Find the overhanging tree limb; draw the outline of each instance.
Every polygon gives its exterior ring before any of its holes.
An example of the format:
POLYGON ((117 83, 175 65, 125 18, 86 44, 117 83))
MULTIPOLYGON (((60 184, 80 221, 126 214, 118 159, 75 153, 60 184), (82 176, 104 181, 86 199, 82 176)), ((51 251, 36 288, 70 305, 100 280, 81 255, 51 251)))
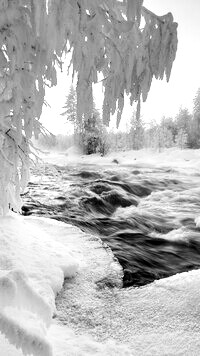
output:
POLYGON ((38 120, 41 114, 44 101, 46 80, 52 86, 57 84, 55 62, 62 64, 61 57, 65 49, 70 48, 72 53, 71 62, 74 73, 78 76, 77 91, 77 110, 79 118, 91 116, 92 106, 92 84, 98 82, 99 72, 105 77, 102 81, 104 89, 103 117, 105 123, 109 123, 110 115, 117 110, 119 123, 123 109, 125 93, 129 95, 131 102, 139 102, 141 97, 146 100, 153 77, 163 79, 164 73, 169 80, 172 65, 175 58, 177 43, 177 26, 171 15, 157 16, 142 6, 143 0, 124 0, 123 2, 115 0, 90 0, 78 2, 69 0, 19 0, 0 2, 0 126, 14 129, 15 134, 13 138, 15 142, 11 144, 5 132, 0 136, 0 151, 4 153, 0 155, 0 214, 7 212, 9 206, 15 205, 12 195, 16 197, 18 203, 20 190, 24 187, 28 176, 29 148, 28 143, 33 135, 37 136, 41 129, 38 120), (140 19, 143 15, 144 27, 140 29, 140 19), (26 153, 20 158, 21 146, 26 153))

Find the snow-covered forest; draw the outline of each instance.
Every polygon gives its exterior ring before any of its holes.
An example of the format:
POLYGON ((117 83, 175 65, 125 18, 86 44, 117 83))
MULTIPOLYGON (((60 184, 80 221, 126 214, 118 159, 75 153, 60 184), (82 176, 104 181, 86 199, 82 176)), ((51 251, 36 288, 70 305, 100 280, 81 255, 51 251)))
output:
POLYGON ((31 356, 138 355, 198 355, 200 347, 198 317, 200 247, 199 240, 200 221, 199 216, 199 171, 199 124, 200 100, 198 91, 194 100, 193 113, 182 107, 175 117, 163 117, 160 123, 144 124, 141 115, 141 104, 147 100, 153 78, 169 81, 177 49, 177 24, 170 12, 161 16, 146 8, 141 0, 0 0, 0 255, 0 356, 31 356), (66 56, 70 57, 69 69, 76 86, 71 85, 59 113, 73 125, 73 135, 56 137, 42 125, 41 116, 44 105, 48 105, 45 99, 45 90, 57 85, 58 71, 63 71, 66 56), (107 130, 112 115, 116 114, 116 127, 119 127, 126 96, 134 107, 128 119, 126 131, 107 130), (93 91, 95 83, 101 83, 104 97, 101 113, 96 107, 93 91))
POLYGON ((43 149, 58 150, 62 150, 67 149, 71 146, 76 145, 86 154, 99 153, 103 155, 113 151, 137 150, 147 148, 161 151, 166 148, 176 148, 185 149, 187 148, 196 149, 200 147, 199 125, 200 121, 200 89, 198 89, 193 101, 194 103, 192 113, 186 108, 180 108, 177 114, 173 117, 164 117, 160 118, 160 122, 153 121, 146 123, 141 116, 137 119, 136 111, 132 110, 133 112, 127 119, 125 129, 121 130, 110 130, 103 125, 103 121, 99 111, 95 107, 94 102, 94 112, 86 125, 81 125, 77 120, 76 112, 77 104, 76 92, 72 84, 66 97, 66 101, 61 115, 65 118, 66 122, 71 122, 73 129, 73 133, 69 134, 49 135, 39 135, 38 140, 34 143, 43 149))

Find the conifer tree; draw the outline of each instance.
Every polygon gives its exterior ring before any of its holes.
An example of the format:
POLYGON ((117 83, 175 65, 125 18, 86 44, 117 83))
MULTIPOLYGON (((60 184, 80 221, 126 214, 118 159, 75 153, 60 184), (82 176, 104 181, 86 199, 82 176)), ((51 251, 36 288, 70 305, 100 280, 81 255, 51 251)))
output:
POLYGON ((73 85, 71 84, 68 95, 66 97, 66 101, 63 107, 64 111, 61 115, 66 117, 67 121, 73 124, 74 132, 74 138, 75 144, 80 144, 81 140, 82 130, 82 120, 78 120, 77 115, 77 99, 76 90, 75 90, 73 85))
POLYGON ((83 152, 86 154, 90 154, 100 152, 104 155, 105 147, 103 147, 105 140, 105 135, 106 133, 102 121, 99 110, 97 110, 95 104, 94 99, 93 101, 93 107, 92 112, 89 118, 83 120, 82 143, 83 152))
POLYGON ((177 146, 178 147, 182 149, 186 148, 187 146, 188 139, 186 131, 184 129, 180 128, 178 131, 176 138, 176 141, 175 142, 177 146))
POLYGON ((135 110, 134 112, 131 119, 131 126, 129 134, 131 142, 131 148, 137 150, 141 149, 143 147, 144 141, 144 129, 141 117, 137 117, 135 110))
POLYGON ((200 87, 197 91, 197 92, 194 99, 193 116, 192 129, 191 127, 192 135, 193 147, 198 148, 200 147, 200 87))
POLYGON ((179 112, 175 119, 178 131, 180 129, 181 129, 188 133, 189 128, 192 117, 187 108, 180 108, 179 112))
POLYGON ((194 99, 194 104, 193 111, 194 119, 196 123, 197 129, 199 132, 200 135, 200 88, 198 88, 197 92, 194 99))
POLYGON ((77 116, 77 103, 76 92, 73 86, 74 85, 71 85, 69 91, 68 95, 67 95, 65 104, 62 108, 66 110, 60 115, 65 116, 66 116, 67 120, 68 121, 74 124, 75 124, 77 116))

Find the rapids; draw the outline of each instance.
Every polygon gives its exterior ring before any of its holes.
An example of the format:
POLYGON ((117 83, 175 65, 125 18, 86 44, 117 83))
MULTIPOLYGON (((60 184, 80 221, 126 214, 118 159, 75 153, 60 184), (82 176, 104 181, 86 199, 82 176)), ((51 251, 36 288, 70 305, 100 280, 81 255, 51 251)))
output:
POLYGON ((200 213, 200 178, 198 173, 189 174, 185 171, 176 169, 127 165, 120 165, 117 161, 109 165, 103 166, 91 164, 61 166, 50 164, 43 165, 32 169, 33 180, 29 183, 28 190, 23 196, 24 203, 22 210, 24 215, 34 214, 48 217, 73 224, 86 232, 98 235, 105 242, 109 245, 124 270, 123 287, 145 285, 155 280, 200 267, 200 230, 195 223, 195 217, 200 213))

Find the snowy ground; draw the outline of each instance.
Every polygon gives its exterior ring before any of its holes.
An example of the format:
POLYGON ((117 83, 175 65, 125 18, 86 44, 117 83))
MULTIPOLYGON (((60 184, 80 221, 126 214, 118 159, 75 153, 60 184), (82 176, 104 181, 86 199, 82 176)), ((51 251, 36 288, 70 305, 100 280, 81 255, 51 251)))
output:
MULTIPOLYGON (((122 321, 121 330, 128 335, 126 346, 113 340, 107 340, 103 343, 95 341, 91 336, 76 334, 65 325, 59 324, 53 318, 55 311, 55 296, 61 289, 65 278, 74 278, 84 270, 87 257, 83 255, 82 245, 83 233, 69 225, 46 219, 24 217, 13 215, 0 218, 0 356, 20 356, 30 354, 38 356, 45 356, 120 355, 199 355, 200 351, 199 333, 200 329, 199 319, 200 311, 200 271, 194 271, 178 275, 155 282, 150 285, 137 289, 130 288, 122 292, 116 290, 118 301, 118 309, 111 311, 109 317, 117 315, 120 322, 120 307, 124 305, 128 313, 125 318, 121 315, 122 321), (76 244, 72 243, 72 235, 76 237, 76 244)), ((112 164, 114 158, 121 164, 132 164, 136 167, 142 163, 157 166, 163 165, 185 170, 200 173, 200 151, 185 150, 181 151, 168 150, 159 154, 145 151, 112 154, 104 158, 93 155, 86 158, 68 150, 68 153, 46 155, 45 160, 52 163, 61 164, 84 162, 99 164, 112 164)), ((95 275, 95 265, 91 267, 95 275)), ((116 328, 120 329, 120 323, 118 322, 116 328)), ((197 216, 197 224, 200 222, 197 216)))
MULTIPOLYGON (((40 229, 40 221, 35 225, 33 219, 27 219, 13 214, 10 216, 0 218, 0 245, 1 245, 0 258, 0 331, 5 335, 9 342, 17 347, 22 348, 24 354, 45 355, 51 355, 51 348, 46 337, 46 333, 51 323, 52 317, 55 312, 55 295, 62 287, 64 278, 71 277, 76 274, 78 264, 67 247, 57 241, 56 237, 52 240, 49 226, 48 232, 46 233, 40 229)), ((3 335, 1 337, 1 356, 17 355, 16 350, 12 353, 10 349, 6 350, 6 342, 4 347, 3 335)))
POLYGON ((101 157, 97 154, 93 154, 88 156, 80 154, 78 150, 74 146, 65 152, 53 152, 42 155, 42 159, 46 162, 55 164, 59 165, 76 164, 95 164, 104 165, 117 164, 112 160, 117 160, 120 165, 134 165, 134 167, 145 165, 145 167, 170 167, 187 170, 200 170, 200 149, 196 150, 192 150, 188 149, 182 150, 173 148, 162 150, 164 151, 160 152, 154 150, 144 149, 137 151, 115 152, 110 153, 104 157, 101 157))
POLYGON ((116 285, 121 286, 121 269, 118 264, 114 262, 110 250, 103 255, 104 249, 100 250, 99 242, 96 238, 88 237, 75 227, 47 219, 26 217, 11 214, 10 216, 0 218, 0 243, 1 247, 0 258, 0 356, 17 356, 26 355, 47 356, 52 355, 56 356, 95 355, 120 355, 124 354, 131 355, 126 346, 122 346, 111 340, 104 344, 95 342, 91 337, 85 336, 78 337, 72 330, 56 323, 52 319, 56 312, 55 305, 55 297, 62 287, 65 278, 71 279, 82 270, 87 274, 87 256, 83 254, 83 250, 90 247, 93 249, 93 265, 89 266, 91 273, 100 280, 109 274, 111 278, 116 280, 116 285), (99 257, 102 263, 97 262, 99 257))

